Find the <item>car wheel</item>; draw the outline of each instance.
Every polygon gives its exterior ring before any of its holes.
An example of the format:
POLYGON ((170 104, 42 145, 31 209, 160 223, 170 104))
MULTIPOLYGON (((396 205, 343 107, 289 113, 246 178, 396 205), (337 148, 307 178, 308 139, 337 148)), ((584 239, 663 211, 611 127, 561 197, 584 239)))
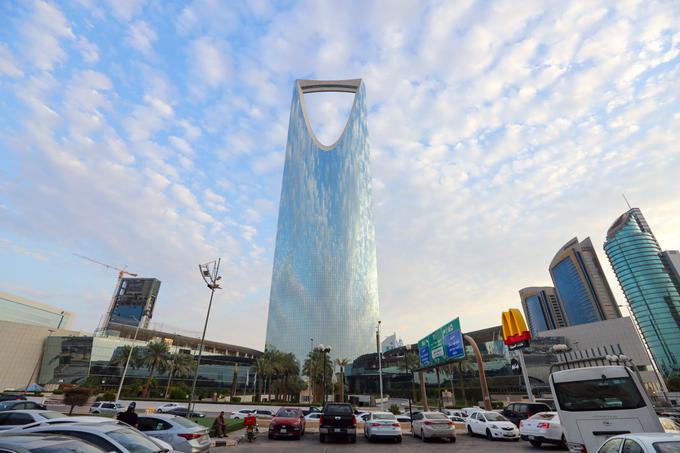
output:
POLYGON ((100 414, 100 411, 96 410, 91 413, 95 414, 100 414))
POLYGON ((468 434, 470 437, 474 437, 474 434, 470 426, 468 424, 467 429, 468 434))
POLYGON ((274 437, 270 432, 268 435, 268 439, 271 440, 275 439, 274 438, 274 437))
POLYGON ((357 439, 356 435, 352 436, 351 435, 350 442, 351 443, 356 443, 357 439))
POLYGON ((326 438, 325 434, 320 434, 320 438, 319 436, 320 443, 325 443, 326 439, 326 438))
POLYGON ((562 435, 559 446, 560 446, 561 449, 567 449, 567 443, 564 435, 562 435))
POLYGON ((424 437, 424 432, 421 428, 420 436, 423 442, 427 442, 427 440, 425 436, 424 437))
POLYGON ((493 437, 491 433, 490 429, 487 428, 486 431, 486 437, 488 440, 492 440, 493 442, 493 437))
POLYGON ((402 441, 402 437, 400 436, 396 438, 396 441, 397 443, 401 443, 402 441))
POLYGON ((456 442, 456 438, 455 436, 450 438, 449 439, 450 443, 454 443, 456 442))

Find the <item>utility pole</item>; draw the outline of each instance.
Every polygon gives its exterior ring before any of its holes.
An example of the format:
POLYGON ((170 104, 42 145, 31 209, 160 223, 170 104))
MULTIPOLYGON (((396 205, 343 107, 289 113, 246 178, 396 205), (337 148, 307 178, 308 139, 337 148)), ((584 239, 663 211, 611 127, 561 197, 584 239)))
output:
POLYGON ((219 270, 221 258, 217 258, 219 260, 199 265, 199 270, 207 286, 211 291, 211 293, 202 335, 199 350, 193 382, 190 397, 188 408, 187 418, 190 418, 195 406, 195 391, 202 355, 207 327, 209 319, 211 307, 214 295, 215 289, 221 289, 218 282, 222 278, 219 275, 219 270))
MULTIPOLYGON (((122 389, 131 359, 137 338, 137 337, 141 323, 141 319, 139 319, 137 324, 133 338, 125 365, 117 391, 116 395, 115 402, 119 401, 122 389)), ((142 316, 142 320, 144 317, 145 312, 142 316)))
POLYGON ((382 354, 380 340, 380 328, 381 322, 379 319, 377 326, 376 334, 377 346, 378 357, 379 367, 379 377, 380 399, 380 406, 381 410, 384 410, 383 393, 383 388, 382 365, 382 359, 381 361, 382 354))

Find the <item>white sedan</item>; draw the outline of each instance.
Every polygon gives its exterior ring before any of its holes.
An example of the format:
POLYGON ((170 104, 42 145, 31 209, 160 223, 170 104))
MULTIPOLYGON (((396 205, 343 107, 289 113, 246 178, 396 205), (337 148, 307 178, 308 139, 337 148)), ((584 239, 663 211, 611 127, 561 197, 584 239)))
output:
POLYGON ((182 408, 187 407, 177 403, 172 402, 174 403, 166 403, 161 405, 157 407, 156 412, 159 413, 166 413, 174 409, 182 407, 182 408))
POLYGON ((314 421, 318 422, 319 421, 322 414, 318 412, 313 412, 315 413, 309 413, 309 414, 305 416, 305 420, 308 421, 314 421))
POLYGON ((561 424, 557 412, 540 412, 525 420, 521 420, 519 428, 520 434, 522 440, 528 440, 533 447, 540 447, 543 443, 559 445, 565 448, 566 442, 561 424))
POLYGON ((519 431, 513 423, 499 413, 490 411, 473 412, 466 420, 466 424, 467 430, 470 435, 484 435, 488 440, 502 439, 506 439, 518 441, 520 438, 519 431))
POLYGON ((0 431, 12 429, 21 426, 50 419, 63 418, 65 415, 58 412, 46 410, 14 410, 8 411, 0 412, 0 431))
POLYGON ((674 453, 680 451, 680 435, 668 433, 640 433, 638 434, 629 434, 619 435, 609 438, 597 451, 597 453, 613 453, 626 452, 649 453, 674 453))
POLYGON ((389 412, 372 412, 365 421, 364 426, 364 435, 368 440, 369 442, 377 438, 383 438, 393 439, 398 442, 402 442, 402 432, 400 423, 397 420, 395 415, 389 412))

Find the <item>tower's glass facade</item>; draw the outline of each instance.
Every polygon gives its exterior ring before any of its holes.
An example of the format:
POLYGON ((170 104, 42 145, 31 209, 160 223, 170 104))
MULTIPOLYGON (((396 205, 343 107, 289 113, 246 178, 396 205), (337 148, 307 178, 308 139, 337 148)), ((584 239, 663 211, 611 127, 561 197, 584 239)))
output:
POLYGON ((312 337, 315 345, 324 344, 332 347, 331 357, 352 359, 376 349, 375 330, 378 319, 378 298, 375 238, 372 209, 370 162, 367 132, 365 90, 361 80, 323 82, 298 80, 294 87, 290 118, 277 231, 267 328, 266 345, 287 352, 293 352, 302 364, 310 350, 312 337), (326 147, 315 138, 306 114, 304 92, 341 91, 355 93, 354 103, 344 131, 336 143, 326 147))
POLYGON ((680 373, 680 295, 661 259, 659 246, 640 210, 635 208, 620 216, 609 230, 604 248, 645 340, 659 369, 666 377, 680 373))
POLYGON ((593 322, 600 320, 598 316, 587 288, 574 262, 571 258, 566 258, 551 269, 552 278, 570 324, 575 325, 593 322))

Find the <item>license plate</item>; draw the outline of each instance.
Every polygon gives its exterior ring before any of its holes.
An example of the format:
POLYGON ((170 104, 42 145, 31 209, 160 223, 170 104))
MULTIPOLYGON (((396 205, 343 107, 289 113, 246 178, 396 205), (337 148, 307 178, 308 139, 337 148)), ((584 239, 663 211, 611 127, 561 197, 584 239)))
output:
POLYGON ((535 436, 529 435, 528 438, 530 440, 534 440, 535 438, 535 436))
POLYGON ((334 432, 343 432, 343 429, 337 428, 336 429, 335 427, 334 432))
POLYGON ((281 429, 280 432, 283 433, 287 433, 287 429, 281 429))

